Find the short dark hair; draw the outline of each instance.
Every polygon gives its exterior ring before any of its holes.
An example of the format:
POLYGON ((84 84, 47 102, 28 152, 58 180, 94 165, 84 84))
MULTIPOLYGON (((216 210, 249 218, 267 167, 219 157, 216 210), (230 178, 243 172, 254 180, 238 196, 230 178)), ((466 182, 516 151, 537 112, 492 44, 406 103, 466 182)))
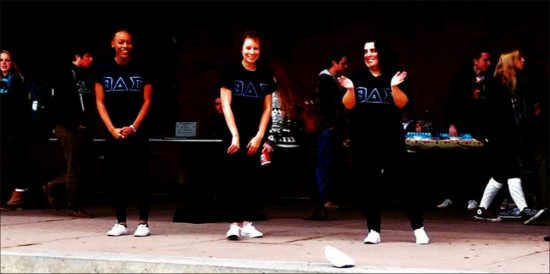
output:
POLYGON ((347 57, 348 55, 347 51, 346 51, 342 49, 336 49, 331 52, 330 52, 328 56, 328 61, 327 66, 329 69, 332 65, 332 61, 339 62, 340 62, 343 57, 347 57))
POLYGON ((476 45, 472 50, 470 54, 470 58, 473 59, 477 59, 481 58, 481 54, 483 53, 487 53, 491 54, 492 50, 488 46, 484 45, 476 45))
POLYGON ((84 45, 79 45, 72 48, 72 54, 75 55, 83 56, 87 53, 92 54, 94 53, 92 46, 82 44, 84 45))

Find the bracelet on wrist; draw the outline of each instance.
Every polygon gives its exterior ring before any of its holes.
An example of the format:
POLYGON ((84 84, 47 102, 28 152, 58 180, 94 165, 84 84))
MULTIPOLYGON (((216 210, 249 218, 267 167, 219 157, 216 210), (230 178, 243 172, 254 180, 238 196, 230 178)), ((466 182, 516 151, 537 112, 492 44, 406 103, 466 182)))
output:
POLYGON ((132 133, 136 133, 137 131, 132 123, 130 126, 129 126, 132 131, 132 133))

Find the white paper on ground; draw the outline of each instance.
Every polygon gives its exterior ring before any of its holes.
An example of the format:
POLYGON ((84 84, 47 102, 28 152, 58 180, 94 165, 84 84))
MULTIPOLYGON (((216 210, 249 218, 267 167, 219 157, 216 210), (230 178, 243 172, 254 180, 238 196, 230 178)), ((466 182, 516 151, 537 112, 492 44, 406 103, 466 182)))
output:
POLYGON ((349 256, 343 252, 331 246, 326 245, 324 250, 325 256, 330 263, 334 266, 339 268, 346 267, 351 267, 355 265, 355 261, 349 256))

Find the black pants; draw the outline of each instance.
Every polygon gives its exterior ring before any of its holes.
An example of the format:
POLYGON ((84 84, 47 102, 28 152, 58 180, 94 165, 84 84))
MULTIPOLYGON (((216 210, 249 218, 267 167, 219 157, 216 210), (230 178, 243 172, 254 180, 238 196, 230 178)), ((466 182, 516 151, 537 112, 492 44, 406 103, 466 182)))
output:
POLYGON ((0 152, 2 153, 1 172, 0 176, 2 184, 2 188, 5 189, 9 186, 10 191, 16 188, 26 189, 31 187, 31 176, 29 175, 33 169, 28 158, 28 138, 24 136, 15 136, 13 137, 2 137, 0 144, 0 152))
POLYGON ((119 140, 115 140, 107 137, 105 149, 105 173, 107 185, 112 191, 112 201, 114 205, 116 217, 118 222, 126 222, 126 208, 129 196, 135 191, 137 195, 136 200, 139 211, 139 219, 147 221, 149 216, 151 202, 152 184, 148 174, 149 166, 149 155, 150 153, 148 140, 144 137, 136 135, 127 139, 119 140))
POLYGON ((263 190, 268 182, 267 178, 261 177, 260 166, 260 150, 255 154, 250 156, 246 155, 247 148, 243 146, 234 154, 225 154, 222 164, 220 168, 212 170, 212 172, 222 172, 226 175, 224 180, 218 181, 218 187, 220 191, 220 197, 223 207, 223 213, 230 222, 235 222, 250 221, 256 219, 262 203, 263 197, 263 190))
MULTIPOLYGON (((352 145, 352 151, 354 174, 354 180, 357 185, 357 191, 362 195, 362 199, 359 201, 362 207, 367 224, 368 230, 373 230, 380 232, 382 223, 381 218, 381 211, 386 199, 395 197, 399 202, 409 219, 412 229, 417 229, 423 226, 421 198, 413 181, 405 176, 410 173, 409 166, 407 162, 406 148, 403 141, 402 146, 400 143, 383 145, 369 146, 352 145)), ((364 142, 367 144, 373 144, 373 142, 364 142)))

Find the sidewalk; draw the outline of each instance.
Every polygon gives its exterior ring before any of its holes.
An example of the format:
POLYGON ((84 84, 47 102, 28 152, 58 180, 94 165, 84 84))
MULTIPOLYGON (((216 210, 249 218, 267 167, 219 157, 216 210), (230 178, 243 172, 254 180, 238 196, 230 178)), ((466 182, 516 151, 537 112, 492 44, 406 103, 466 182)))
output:
MULTIPOLYGON (((382 212, 382 243, 368 246, 362 242, 366 234, 366 224, 359 209, 345 209, 329 213, 329 218, 324 221, 305 221, 301 219, 309 211, 309 201, 297 199, 281 199, 269 201, 263 211, 268 219, 254 224, 265 233, 263 238, 229 241, 224 238, 229 225, 224 222, 196 224, 172 221, 177 209, 186 206, 170 196, 156 196, 150 217, 151 236, 141 238, 131 236, 109 237, 105 234, 115 221, 112 208, 105 204, 93 205, 87 209, 97 217, 91 219, 74 219, 52 210, 46 204, 42 207, 20 211, 1 211, 1 273, 36 273, 40 272, 67 273, 107 273, 111 272, 138 273, 267 273, 415 273, 430 272, 434 273, 453 272, 549 273, 550 243, 543 240, 544 236, 550 235, 548 213, 531 225, 523 225, 521 220, 504 220, 498 224, 474 220, 472 211, 464 209, 425 209, 425 227, 431 241, 429 245, 417 245, 405 214, 398 207, 389 207, 382 212), (351 256, 357 262, 353 268, 334 268, 323 255, 325 245, 333 246, 351 256)), ((134 231, 137 224, 136 206, 130 205, 128 219, 130 233, 134 231)))

